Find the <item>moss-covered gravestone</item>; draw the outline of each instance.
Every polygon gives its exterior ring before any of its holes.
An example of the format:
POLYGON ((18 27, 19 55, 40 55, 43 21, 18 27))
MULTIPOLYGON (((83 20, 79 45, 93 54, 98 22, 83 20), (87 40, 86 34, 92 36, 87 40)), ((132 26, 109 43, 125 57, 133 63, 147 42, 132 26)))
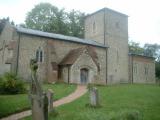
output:
POLYGON ((92 89, 91 87, 89 93, 90 91, 90 105, 94 107, 98 107, 100 105, 99 102, 99 98, 98 89, 96 87, 92 87, 92 89))

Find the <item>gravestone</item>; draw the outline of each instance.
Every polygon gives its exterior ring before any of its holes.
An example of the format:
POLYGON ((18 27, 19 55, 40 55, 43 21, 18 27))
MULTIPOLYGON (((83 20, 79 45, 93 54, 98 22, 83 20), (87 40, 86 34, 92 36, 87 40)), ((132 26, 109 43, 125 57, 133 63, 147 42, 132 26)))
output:
POLYGON ((31 106, 32 112, 32 119, 35 120, 48 120, 48 99, 46 95, 46 94, 43 93, 41 86, 37 78, 37 73, 36 75, 38 67, 37 62, 35 59, 31 59, 30 62, 31 76, 30 91, 31 106))
POLYGON ((53 89, 48 89, 47 93, 48 101, 48 111, 52 111, 53 109, 53 100, 54 94, 52 90, 53 89))
POLYGON ((95 87, 94 87, 90 89, 90 105, 94 107, 99 106, 99 98, 98 89, 95 87))
POLYGON ((48 120, 48 98, 45 92, 44 95, 44 100, 43 98, 44 102, 43 100, 44 104, 43 110, 45 111, 43 111, 44 113, 44 119, 47 120, 48 120))

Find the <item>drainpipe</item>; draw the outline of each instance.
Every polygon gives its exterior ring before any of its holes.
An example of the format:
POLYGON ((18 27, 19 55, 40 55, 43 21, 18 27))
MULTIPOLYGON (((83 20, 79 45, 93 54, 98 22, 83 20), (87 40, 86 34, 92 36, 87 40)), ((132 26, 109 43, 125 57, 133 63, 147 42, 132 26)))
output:
POLYGON ((108 60, 107 57, 108 53, 107 55, 108 49, 107 47, 106 49, 106 85, 107 85, 108 73, 108 67, 107 69, 108 65, 107 67, 108 60))
POLYGON ((20 43, 20 34, 19 32, 18 37, 17 50, 16 63, 16 71, 15 72, 17 76, 18 73, 18 69, 19 59, 19 55, 20 43))
POLYGON ((133 56, 131 54, 131 61, 132 69, 132 73, 131 76, 132 74, 131 78, 131 82, 133 85, 133 56))
POLYGON ((70 82, 70 66, 68 66, 68 85, 70 82))

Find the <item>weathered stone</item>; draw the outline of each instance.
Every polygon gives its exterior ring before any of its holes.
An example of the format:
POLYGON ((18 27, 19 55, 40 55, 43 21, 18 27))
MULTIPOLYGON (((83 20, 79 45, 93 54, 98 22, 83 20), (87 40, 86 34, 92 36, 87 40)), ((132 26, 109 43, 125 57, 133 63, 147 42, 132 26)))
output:
POLYGON ((41 86, 37 78, 37 75, 36 75, 38 67, 37 62, 35 59, 31 59, 30 61, 31 77, 30 92, 31 105, 32 111, 32 119, 35 120, 48 120, 48 99, 46 95, 47 94, 43 94, 41 86))
POLYGON ((99 105, 99 98, 98 89, 95 87, 94 87, 90 89, 90 102, 91 106, 95 106, 95 107, 99 105))
POLYGON ((32 96, 31 100, 32 98, 32 119, 35 120, 45 120, 44 117, 43 104, 43 98, 36 95, 32 96))
POLYGON ((47 93, 48 101, 48 111, 52 111, 53 109, 53 103, 54 91, 53 93, 52 89, 48 89, 47 93))

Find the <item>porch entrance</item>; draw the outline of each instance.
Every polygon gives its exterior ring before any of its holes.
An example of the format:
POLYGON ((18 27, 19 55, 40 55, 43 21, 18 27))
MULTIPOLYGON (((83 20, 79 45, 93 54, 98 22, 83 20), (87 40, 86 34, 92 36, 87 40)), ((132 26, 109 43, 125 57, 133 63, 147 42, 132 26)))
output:
POLYGON ((86 84, 88 81, 88 69, 84 68, 80 70, 80 76, 81 84, 86 84))

